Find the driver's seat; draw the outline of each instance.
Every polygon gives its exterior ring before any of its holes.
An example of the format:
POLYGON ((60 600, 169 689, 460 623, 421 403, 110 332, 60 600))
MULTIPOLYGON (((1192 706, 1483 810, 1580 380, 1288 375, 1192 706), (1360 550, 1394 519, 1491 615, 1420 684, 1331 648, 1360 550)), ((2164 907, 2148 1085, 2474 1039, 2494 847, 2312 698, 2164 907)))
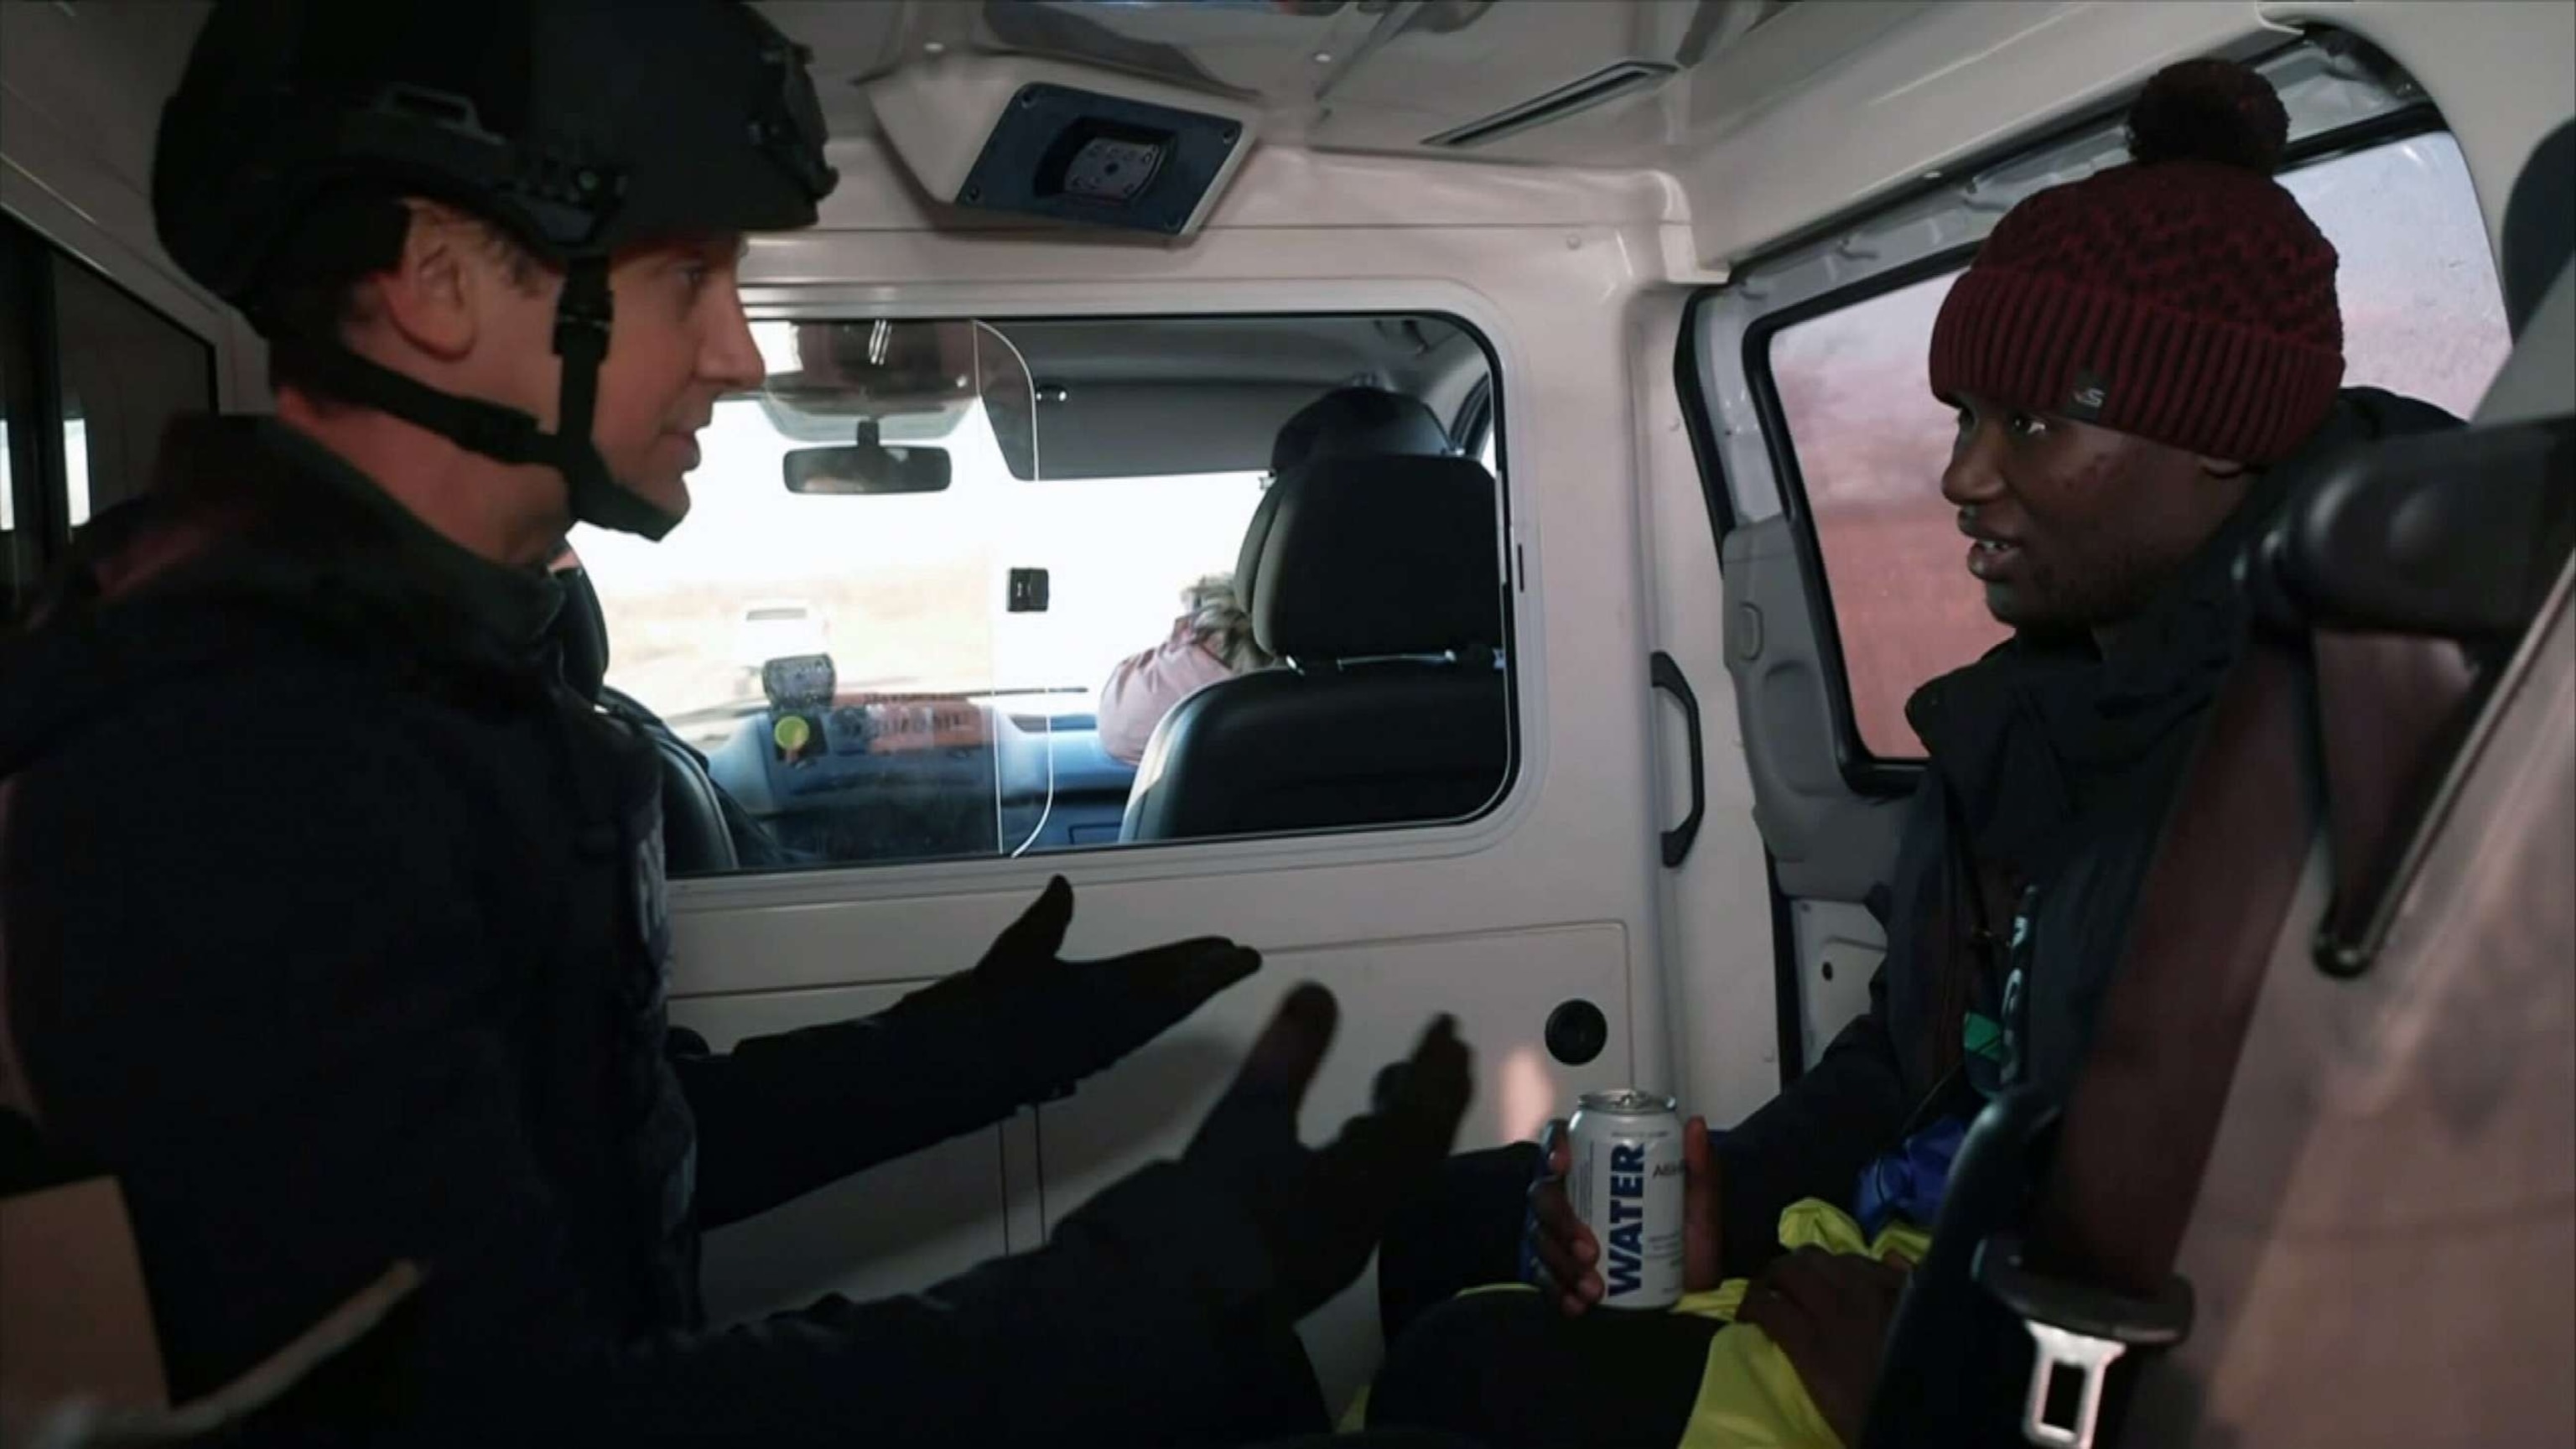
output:
POLYGON ((551 628, 565 684, 577 694, 633 728, 655 745, 661 764, 665 869, 671 875, 731 872, 741 865, 722 793, 709 772, 704 757, 677 736, 651 711, 603 682, 610 655, 603 607, 585 570, 577 566, 556 572, 565 600, 551 628))
POLYGON ((1162 719, 1146 749, 1124 819, 1122 840, 1150 841, 1450 819, 1472 815, 1501 793, 1510 753, 1508 692, 1497 652, 1503 643, 1503 602, 1494 479, 1472 459, 1421 456, 1321 457, 1283 475, 1263 502, 1271 521, 1255 568, 1241 568, 1256 640, 1285 665, 1219 681, 1184 699, 1162 719))

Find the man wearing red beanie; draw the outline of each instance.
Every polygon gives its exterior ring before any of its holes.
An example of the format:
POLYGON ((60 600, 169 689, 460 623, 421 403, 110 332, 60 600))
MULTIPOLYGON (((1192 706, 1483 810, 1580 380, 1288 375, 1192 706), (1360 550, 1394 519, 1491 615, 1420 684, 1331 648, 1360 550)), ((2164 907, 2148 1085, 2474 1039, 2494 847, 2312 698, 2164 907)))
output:
MULTIPOLYGON (((1992 1093, 2017 1084, 2062 1094, 2080 1062, 2162 815, 2245 625, 2230 563, 2313 457, 2347 443, 2457 424, 2437 409, 2371 390, 2338 391, 2344 368, 2334 248, 2274 178, 2288 119, 2267 81, 2230 61, 2190 61, 2157 74, 2130 114, 2131 162, 2029 197, 2004 217, 1943 303, 1929 351, 1930 389, 1958 412, 1959 433, 1940 485, 1968 541, 1964 566, 2015 638, 1915 693, 1906 711, 1930 758, 1907 821, 1884 912, 1890 944, 1870 1006, 1787 1091, 1730 1132, 1685 1127, 1687 1288, 1752 1278, 1738 1321, 1760 1326, 1790 1359, 1815 1411, 1846 1444, 1856 1441, 1903 1274, 1867 1256, 1780 1250, 1782 1209, 1810 1197, 1847 1209, 1868 1235, 1892 1220, 1931 1224, 1963 1125, 1992 1093)), ((1562 1141, 1456 1158, 1440 1194, 1398 1222, 1380 1269, 1391 1354, 1368 1405, 1370 1424, 1433 1424, 1502 1446, 1574 1443, 1719 1449, 1701 1380, 1716 1317, 1586 1313, 1602 1294, 1599 1245, 1566 1206, 1562 1141), (1447 1294, 1509 1276, 1515 1236, 1540 1294, 1447 1294)))
POLYGON ((2292 459, 2329 420, 2344 367, 2334 248, 2273 177, 2288 121, 2273 90, 2242 66, 2202 60, 2161 73, 2131 118, 2133 162, 2030 197, 2005 217, 1944 301, 1931 342, 1930 379, 1934 394, 1960 411, 1961 434, 1942 488, 1975 546, 1968 562, 1998 620, 2024 630, 2103 630, 2138 616, 2241 509, 2261 469, 2292 459))

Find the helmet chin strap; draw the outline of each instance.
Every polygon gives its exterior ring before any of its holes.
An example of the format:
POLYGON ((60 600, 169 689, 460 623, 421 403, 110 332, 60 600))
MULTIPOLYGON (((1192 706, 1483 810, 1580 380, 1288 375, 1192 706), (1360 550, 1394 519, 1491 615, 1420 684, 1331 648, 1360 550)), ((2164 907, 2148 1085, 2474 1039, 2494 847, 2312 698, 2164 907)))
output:
POLYGON ((336 340, 279 342, 297 348, 322 392, 407 420, 478 454, 512 465, 537 464, 554 468, 565 481, 569 511, 575 520, 657 541, 673 529, 681 518, 615 481, 589 437, 597 398, 598 373, 607 348, 612 307, 605 259, 585 258, 571 262, 558 304, 552 345, 563 361, 557 431, 545 433, 532 415, 496 403, 446 393, 355 354, 336 340))
POLYGON ((614 307, 604 258, 585 258, 570 264, 558 303, 552 346, 563 360, 556 441, 566 460, 558 467, 566 481, 570 513, 578 521, 659 541, 682 519, 614 480, 591 440, 599 371, 608 346, 614 307))

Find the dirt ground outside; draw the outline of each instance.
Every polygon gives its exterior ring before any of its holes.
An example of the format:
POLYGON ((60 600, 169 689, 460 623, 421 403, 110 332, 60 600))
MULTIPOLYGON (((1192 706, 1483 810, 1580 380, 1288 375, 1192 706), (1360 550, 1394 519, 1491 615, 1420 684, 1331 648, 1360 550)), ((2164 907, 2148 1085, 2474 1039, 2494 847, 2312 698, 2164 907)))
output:
MULTIPOLYGON (((786 577, 765 581, 756 590, 760 598, 804 601, 825 623, 838 680, 843 690, 980 689, 992 687, 995 655, 990 612, 984 607, 989 571, 980 563, 854 575, 786 577)), ((708 712, 755 705, 762 700, 758 680, 736 662, 736 645, 751 592, 738 585, 686 585, 618 594, 603 580, 600 590, 614 644, 608 682, 651 707, 701 746, 731 732, 730 719, 706 720, 708 712)))

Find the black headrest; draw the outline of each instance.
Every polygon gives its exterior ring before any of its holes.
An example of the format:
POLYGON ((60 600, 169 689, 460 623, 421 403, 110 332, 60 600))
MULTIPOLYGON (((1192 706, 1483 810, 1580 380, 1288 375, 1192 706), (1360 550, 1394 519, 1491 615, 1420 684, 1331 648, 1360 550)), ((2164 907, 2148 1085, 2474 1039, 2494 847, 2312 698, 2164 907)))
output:
POLYGON ((1476 461, 1449 457, 1392 456, 1318 459, 1280 479, 1263 499, 1272 516, 1248 600, 1256 639, 1267 652, 1306 663, 1502 645, 1500 549, 1494 480, 1476 461))
POLYGON ((2576 121, 2565 122, 2538 144, 2516 183, 2508 201, 2501 236, 2502 283, 2512 333, 2519 338, 2550 285, 2554 283, 2576 249, 2576 121))
POLYGON ((2430 635, 2508 646, 2526 630, 2576 542, 2576 496, 2564 485, 2576 467, 2576 420, 2560 418, 2388 439, 2333 455, 2270 525, 2245 562, 2244 579, 2261 615, 2284 627, 2430 635))
POLYGON ((1258 583, 1261 565, 1274 524, 1282 493, 1279 481, 1274 481, 1261 495, 1246 528, 1233 577, 1237 597, 1248 611, 1258 583))
POLYGON ((585 700, 599 697, 609 661, 609 643, 602 605, 585 570, 577 567, 558 571, 555 576, 565 592, 563 602, 550 628, 558 645, 565 682, 585 700))
POLYGON ((1294 414, 1275 436, 1270 471, 1280 475, 1317 458, 1394 454, 1443 455, 1450 451, 1451 440, 1428 406, 1417 399, 1376 387, 1354 386, 1332 390, 1294 414))
POLYGON ((1273 485, 1264 492, 1246 528, 1234 577, 1238 597, 1248 601, 1252 596, 1278 504, 1277 482, 1317 460, 1382 455, 1440 456, 1448 454, 1449 439, 1428 407, 1416 399, 1373 387, 1346 387, 1328 393, 1297 412, 1276 436, 1272 456, 1273 485))

